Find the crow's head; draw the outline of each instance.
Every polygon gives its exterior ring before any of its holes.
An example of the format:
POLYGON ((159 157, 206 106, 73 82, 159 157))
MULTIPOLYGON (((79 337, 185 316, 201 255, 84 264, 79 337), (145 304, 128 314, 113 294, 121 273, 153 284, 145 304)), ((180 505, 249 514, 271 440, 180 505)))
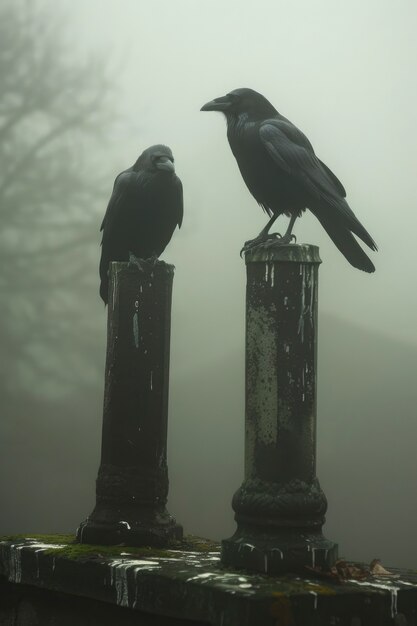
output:
POLYGON ((217 98, 205 104, 201 109, 203 111, 220 111, 224 113, 227 118, 239 117, 241 115, 246 115, 249 120, 258 120, 270 117, 278 113, 272 105, 263 95, 249 88, 241 88, 232 91, 225 96, 217 98))
POLYGON ((153 145, 142 152, 133 167, 134 171, 144 170, 153 171, 164 171, 172 173, 175 173, 174 158, 171 149, 164 145, 153 145))

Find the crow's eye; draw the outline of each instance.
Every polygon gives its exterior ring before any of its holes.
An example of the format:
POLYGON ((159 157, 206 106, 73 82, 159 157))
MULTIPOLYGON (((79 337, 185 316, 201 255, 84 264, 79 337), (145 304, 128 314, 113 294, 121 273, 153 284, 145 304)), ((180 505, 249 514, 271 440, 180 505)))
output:
POLYGON ((240 107, 241 97, 237 95, 232 93, 228 95, 228 97, 229 101, 232 108, 237 108, 239 105, 240 107))

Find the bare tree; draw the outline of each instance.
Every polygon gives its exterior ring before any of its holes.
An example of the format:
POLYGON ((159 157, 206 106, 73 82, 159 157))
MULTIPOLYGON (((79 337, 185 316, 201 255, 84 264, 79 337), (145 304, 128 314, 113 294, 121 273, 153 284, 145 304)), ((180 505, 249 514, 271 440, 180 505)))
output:
POLYGON ((98 204, 101 212, 104 201, 101 182, 92 161, 110 121, 106 71, 98 61, 76 59, 70 46, 63 41, 64 27, 57 13, 34 0, 3 0, 0 6, 0 302, 1 309, 0 338, 3 347, 0 368, 1 379, 9 390, 38 389, 46 384, 49 393, 94 379, 94 360, 89 357, 97 346, 97 334, 85 308, 85 294, 96 289, 98 204))

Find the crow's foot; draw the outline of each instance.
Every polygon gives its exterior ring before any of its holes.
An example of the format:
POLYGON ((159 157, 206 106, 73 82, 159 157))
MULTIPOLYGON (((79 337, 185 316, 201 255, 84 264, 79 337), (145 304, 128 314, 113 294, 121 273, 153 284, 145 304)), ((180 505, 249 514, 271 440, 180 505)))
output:
POLYGON ((165 263, 159 260, 157 255, 153 255, 146 259, 139 258, 135 256, 132 252, 129 252, 129 267, 133 268, 137 268, 138 270, 143 272, 147 269, 153 270, 157 263, 165 263))
POLYGON ((154 267, 158 261, 158 256, 156 255, 152 255, 152 256, 146 259, 146 263, 150 266, 154 267))
POLYGON ((145 268, 143 266, 147 264, 147 260, 141 259, 137 257, 130 251, 129 252, 129 263, 128 261, 129 268, 135 268, 142 272, 143 272, 145 268))
POLYGON ((258 247, 264 246, 272 240, 275 242, 283 237, 278 233, 271 233, 269 234, 261 234, 251 240, 246 241, 243 247, 240 252, 240 256, 241 256, 249 251, 258 247))
POLYGON ((280 245, 285 245, 289 244, 293 242, 296 243, 297 239, 295 235, 286 233, 284 236, 280 237, 280 238, 277 243, 280 245))
POLYGON ((272 246, 281 245, 285 245, 289 244, 293 241, 296 242, 296 237, 292 234, 287 234, 287 233, 283 236, 279 233, 270 233, 268 234, 262 234, 252 240, 246 241, 243 247, 240 252, 240 256, 241 256, 251 250, 258 248, 267 248, 272 246))

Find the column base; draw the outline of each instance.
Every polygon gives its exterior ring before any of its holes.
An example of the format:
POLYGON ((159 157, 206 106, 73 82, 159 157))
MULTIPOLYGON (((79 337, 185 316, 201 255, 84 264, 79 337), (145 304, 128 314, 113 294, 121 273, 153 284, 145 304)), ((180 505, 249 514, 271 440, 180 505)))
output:
POLYGON ((320 532, 297 528, 289 529, 279 528, 270 533, 258 529, 254 531, 238 529, 232 538, 222 540, 221 561, 223 565, 271 575, 279 575, 291 573, 306 573, 306 567, 321 567, 328 570, 334 563, 338 555, 338 545, 326 539, 320 532))
POLYGON ((91 516, 81 523, 77 530, 77 542, 86 544, 107 545, 118 545, 164 547, 173 542, 181 540, 183 536, 183 529, 165 509, 159 510, 144 509, 122 508, 115 511, 96 506, 91 516))

